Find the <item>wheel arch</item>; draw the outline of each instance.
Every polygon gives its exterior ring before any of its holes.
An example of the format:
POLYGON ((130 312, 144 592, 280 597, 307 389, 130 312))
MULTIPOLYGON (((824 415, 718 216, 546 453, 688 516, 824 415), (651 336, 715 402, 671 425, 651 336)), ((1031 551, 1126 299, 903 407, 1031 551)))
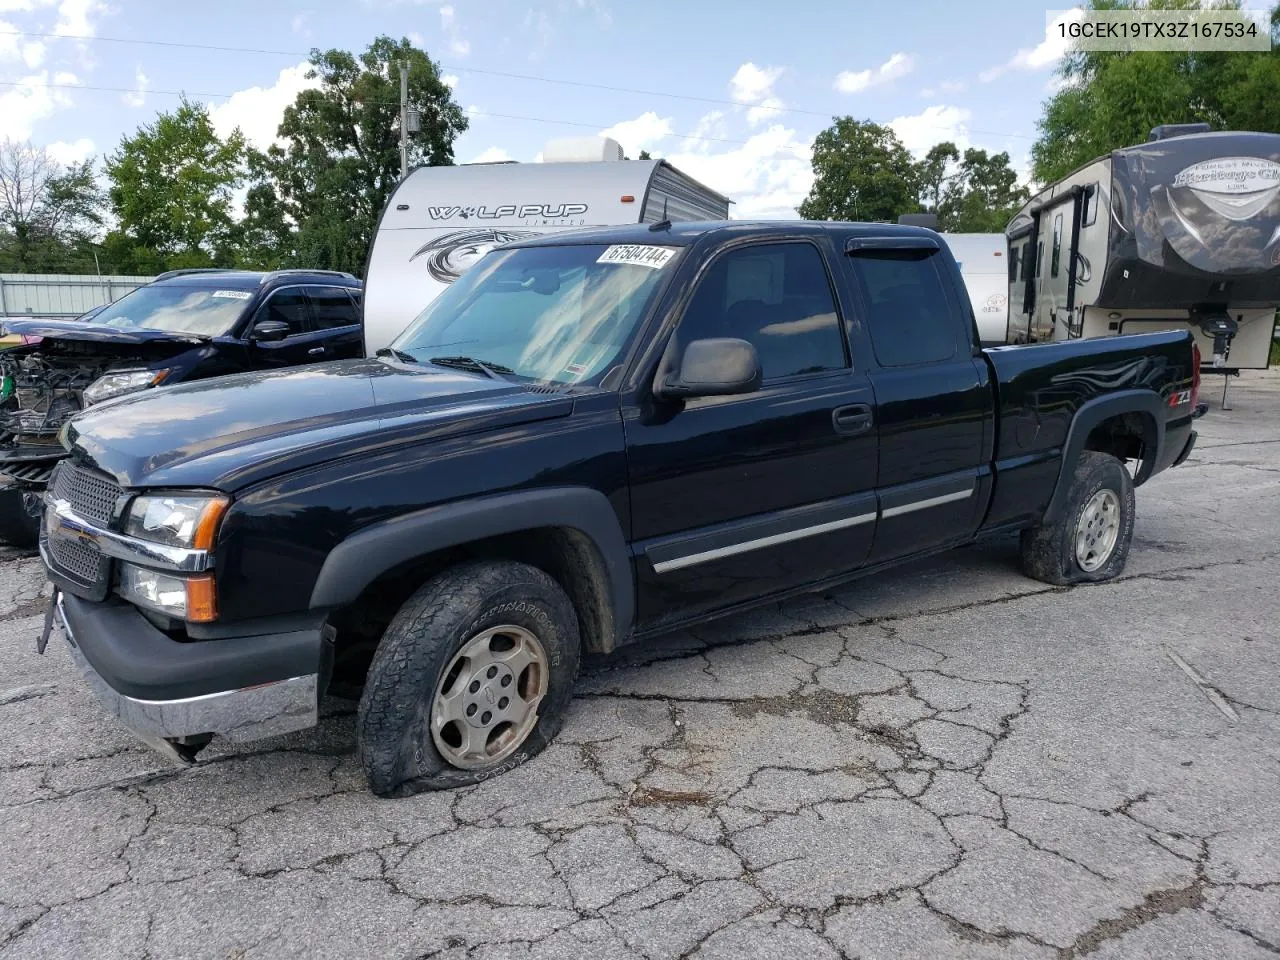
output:
POLYGON ((1055 519, 1066 501, 1072 471, 1082 451, 1091 449, 1119 456, 1123 455, 1116 443, 1118 437, 1134 439, 1141 444, 1138 469, 1134 478, 1135 487, 1144 482, 1154 470, 1164 445, 1165 423, 1164 408, 1158 394, 1151 390, 1131 389, 1092 399, 1083 404, 1073 416, 1063 448, 1054 490, 1045 514, 1045 522, 1055 519))
POLYGON ((427 508, 375 524, 347 537, 328 554, 311 593, 310 606, 313 610, 348 608, 383 577, 414 564, 460 551, 522 560, 544 569, 567 591, 583 623, 586 643, 591 651, 608 652, 620 644, 630 632, 634 620, 635 594, 626 540, 613 507, 601 492, 588 488, 568 487, 513 492, 427 508))

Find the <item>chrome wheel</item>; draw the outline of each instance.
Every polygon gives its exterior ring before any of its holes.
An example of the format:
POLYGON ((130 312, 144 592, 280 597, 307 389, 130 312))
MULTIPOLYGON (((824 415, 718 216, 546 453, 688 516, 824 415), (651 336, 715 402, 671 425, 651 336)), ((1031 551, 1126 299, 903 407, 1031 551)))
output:
POLYGON ((465 641, 444 671, 433 696, 430 718, 431 733, 436 747, 449 764, 462 769, 482 768, 503 760, 524 742, 538 720, 538 707, 548 688, 549 672, 546 652, 535 635, 522 627, 506 625, 488 629, 465 641))
POLYGON ((1111 556, 1119 539, 1120 525, 1120 498, 1109 489, 1102 489, 1095 493, 1084 506, 1077 522, 1075 541, 1076 562, 1083 571, 1092 573, 1104 566, 1111 556))

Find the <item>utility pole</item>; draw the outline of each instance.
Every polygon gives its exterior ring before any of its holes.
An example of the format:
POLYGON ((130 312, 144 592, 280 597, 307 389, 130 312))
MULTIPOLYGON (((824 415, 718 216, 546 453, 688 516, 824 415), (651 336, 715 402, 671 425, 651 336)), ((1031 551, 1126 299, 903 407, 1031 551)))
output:
POLYGON ((400 73, 400 134, 401 176, 402 180, 408 176, 408 136, 409 130, 408 113, 408 88, 409 66, 407 61, 401 61, 399 65, 400 73))

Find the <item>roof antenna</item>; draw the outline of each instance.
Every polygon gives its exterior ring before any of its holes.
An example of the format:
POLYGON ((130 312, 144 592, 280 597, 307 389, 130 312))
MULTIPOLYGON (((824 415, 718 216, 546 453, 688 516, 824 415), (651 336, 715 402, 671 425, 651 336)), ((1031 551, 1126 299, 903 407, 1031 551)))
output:
POLYGON ((664 196, 663 211, 663 215, 661 220, 652 224, 649 229, 653 232, 664 230, 669 230, 672 224, 667 215, 667 208, 668 198, 664 196))

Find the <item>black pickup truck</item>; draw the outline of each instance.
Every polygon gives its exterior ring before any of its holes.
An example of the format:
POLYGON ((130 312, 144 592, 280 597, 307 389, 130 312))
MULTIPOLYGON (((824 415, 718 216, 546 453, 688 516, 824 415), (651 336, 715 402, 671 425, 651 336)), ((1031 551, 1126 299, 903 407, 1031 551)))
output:
POLYGON ((1199 363, 1186 331, 982 350, 957 265, 937 234, 921 228, 855 224, 660 224, 547 235, 490 252, 377 357, 241 374, 113 402, 74 418, 46 502, 40 550, 57 590, 41 647, 60 620, 74 658, 115 715, 168 755, 189 760, 215 733, 243 741, 311 726, 326 688, 360 688, 358 751, 373 792, 388 796, 476 782, 528 760, 554 736, 567 710, 580 657, 803 591, 812 591, 992 534, 1019 531, 1025 572, 1053 584, 1106 580, 1122 571, 1134 526, 1134 486, 1184 459, 1194 445, 1199 363))

